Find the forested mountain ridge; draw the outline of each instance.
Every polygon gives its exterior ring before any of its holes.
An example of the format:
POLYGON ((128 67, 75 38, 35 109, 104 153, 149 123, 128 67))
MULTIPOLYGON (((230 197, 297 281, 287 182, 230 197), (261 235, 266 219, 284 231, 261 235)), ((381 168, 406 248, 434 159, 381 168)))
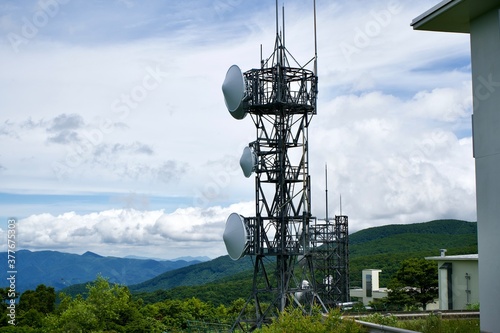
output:
MULTIPOLYGON (((85 285, 99 275, 108 278, 110 282, 129 286, 131 292, 152 299, 195 297, 216 303, 239 297, 248 298, 252 277, 252 261, 249 255, 235 262, 226 255, 206 262, 162 261, 104 257, 90 252, 80 255, 50 251, 31 252, 18 250, 19 272, 30 272, 18 275, 20 291, 28 289, 34 290, 38 284, 45 284, 59 290, 69 286, 73 287, 63 290, 72 295, 85 290, 85 285)), ((381 286, 385 286, 401 261, 408 258, 422 258, 426 256, 439 255, 439 249, 446 248, 448 255, 456 254, 477 253, 477 223, 457 220, 438 220, 429 222, 404 225, 389 225, 361 230, 349 235, 349 244, 350 260, 349 264, 351 287, 359 286, 361 282, 361 269, 374 268, 383 270, 380 276, 381 286)))
POLYGON ((232 260, 229 256, 222 256, 207 262, 202 263, 163 273, 151 279, 138 284, 129 286, 130 290, 134 292, 150 292, 161 289, 163 290, 181 286, 197 286, 212 282, 229 277, 242 272, 252 270, 252 263, 250 257, 246 256, 237 261, 232 260))
MULTIPOLYGON (((350 259, 349 266, 351 286, 361 286, 361 270, 368 268, 375 268, 383 270, 380 277, 381 286, 386 286, 391 277, 397 270, 401 261, 410 258, 422 258, 428 256, 439 255, 439 249, 444 248, 448 250, 447 255, 477 253, 477 223, 458 220, 437 220, 428 222, 405 225, 390 225, 365 229, 349 235, 349 245, 350 259)), ((252 280, 252 268, 249 256, 233 262, 227 255, 208 262, 191 266, 168 272, 137 285, 130 286, 131 292, 138 293, 147 301, 155 302, 161 299, 195 297, 218 304, 225 303, 238 297, 245 298, 249 296, 252 280)))
POLYGON ((454 235, 473 234, 477 235, 477 223, 451 219, 447 219, 445 220, 434 220, 429 222, 408 224, 397 224, 375 227, 364 229, 349 235, 349 241, 350 245, 353 245, 367 242, 382 238, 403 234, 425 234, 448 235, 454 235))
POLYGON ((350 270, 351 287, 356 286, 361 286, 361 269, 372 268, 381 269, 380 286, 386 286, 392 276, 398 268, 400 262, 409 258, 423 258, 427 256, 436 256, 440 254, 440 249, 447 249, 447 255, 477 253, 477 223, 458 220, 436 220, 428 222, 400 225, 389 225, 361 230, 349 236, 350 270))
MULTIPOLYGON (((98 274, 108 278, 110 282, 128 285, 138 283, 152 278, 164 272, 199 263, 201 261, 185 261, 181 260, 171 261, 164 261, 110 257, 105 257, 91 252, 87 252, 81 255, 54 251, 38 251, 20 250, 16 252, 17 276, 17 291, 33 290, 40 284, 53 287, 57 290, 76 284, 86 283, 94 280, 98 274)), ((0 281, 6 281, 6 269, 0 273, 0 281)), ((0 259, 4 258, 2 262, 7 262, 7 252, 1 252, 0 259)))
MULTIPOLYGON (((144 268, 152 269, 158 264, 154 260, 114 261, 121 258, 106 258, 90 252, 78 257, 88 261, 88 266, 74 267, 69 264, 75 255, 47 251, 36 254, 43 256, 30 267, 17 267, 20 271, 18 277, 40 274, 40 269, 59 258, 57 275, 92 272, 92 263, 104 261, 111 270, 99 272, 101 276, 92 277, 84 283, 73 285, 57 295, 53 287, 42 285, 22 293, 15 308, 16 325, 24 332, 46 331, 55 332, 92 331, 155 332, 197 330, 207 323, 217 323, 217 330, 229 328, 243 308, 246 300, 252 301, 252 257, 248 256, 234 262, 226 255, 210 261, 176 269, 156 276, 148 281, 127 287, 123 282, 113 283, 115 272, 132 272, 138 269, 132 265, 139 263, 144 268)), ((351 234, 349 267, 351 287, 356 286, 361 277, 361 270, 365 268, 382 268, 381 287, 387 286, 386 282, 401 266, 402 261, 409 258, 421 258, 432 255, 439 255, 439 248, 448 248, 447 255, 471 253, 477 253, 477 233, 475 224, 461 221, 434 221, 422 224, 403 226, 385 226, 351 234)), ((269 281, 274 285, 275 257, 265 257, 269 281)), ((0 326, 9 326, 12 312, 4 303, 0 326)), ((273 296, 269 294, 267 299, 263 296, 260 301, 271 302, 273 296)), ((23 255, 32 253, 28 251, 18 251, 23 255)), ((85 275, 72 275, 76 278, 85 278, 85 275)), ((292 327, 298 327, 294 318, 292 327)), ((9 288, 3 288, 4 296, 9 288)), ((435 261, 428 264, 436 265, 435 261)))

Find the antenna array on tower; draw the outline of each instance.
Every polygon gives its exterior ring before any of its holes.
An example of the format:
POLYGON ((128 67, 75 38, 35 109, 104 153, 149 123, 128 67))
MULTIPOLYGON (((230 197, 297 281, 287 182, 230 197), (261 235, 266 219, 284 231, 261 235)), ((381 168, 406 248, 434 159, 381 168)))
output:
MULTIPOLYGON (((235 213, 227 219, 224 241, 231 257, 236 260, 245 255, 251 255, 254 265, 253 290, 232 329, 252 330, 259 327, 288 306, 298 306, 306 313, 311 313, 318 304, 326 313, 326 308, 318 292, 318 284, 315 277, 315 261, 319 256, 313 252, 320 247, 321 229, 311 213, 311 195, 309 169, 308 126, 316 113, 318 88, 316 36, 314 50, 314 67, 312 71, 297 62, 285 47, 284 14, 282 32, 279 31, 278 8, 276 1, 276 37, 273 53, 266 59, 261 59, 261 67, 243 72, 235 65, 231 66, 226 75, 222 88, 227 108, 234 118, 240 120, 250 115, 256 129, 256 139, 246 147, 240 161, 245 177, 255 174, 255 217, 243 217, 235 213), (275 267, 273 274, 267 273, 271 265, 275 267), (294 65, 290 64, 289 58, 293 59, 294 65)), ((314 23, 316 27, 316 13, 314 4, 314 23)))

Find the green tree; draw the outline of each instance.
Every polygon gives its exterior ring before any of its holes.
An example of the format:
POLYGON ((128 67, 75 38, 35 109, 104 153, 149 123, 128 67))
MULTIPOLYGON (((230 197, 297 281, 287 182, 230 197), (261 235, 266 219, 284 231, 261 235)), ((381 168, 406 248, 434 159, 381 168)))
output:
POLYGON ((130 293, 127 287, 116 284, 110 285, 107 279, 101 276, 99 276, 94 283, 88 286, 88 296, 86 302, 94 309, 96 317, 99 323, 99 328, 103 330, 112 329, 117 325, 121 325, 125 324, 127 319, 125 315, 129 312, 131 304, 131 298, 130 293))
POLYGON ((48 327, 53 332, 80 332, 84 333, 97 331, 100 325, 96 313, 96 309, 90 304, 81 298, 76 298, 62 314, 52 323, 55 327, 48 327))
POLYGON ((28 311, 32 309, 44 314, 52 313, 55 309, 56 295, 54 287, 48 287, 43 284, 37 286, 36 290, 28 290, 21 294, 19 303, 19 307, 21 311, 28 311))
POLYGON ((133 301, 127 287, 116 284, 111 284, 104 277, 98 276, 95 281, 87 285, 87 299, 80 296, 73 299, 66 295, 62 294, 60 306, 56 311, 45 318, 43 327, 46 332, 96 332, 157 333, 165 331, 165 326, 152 318, 144 315, 139 309, 142 305, 141 301, 133 301))
POLYGON ((17 325, 22 326, 27 326, 37 328, 42 326, 43 318, 48 314, 54 312, 55 309, 56 295, 54 287, 48 287, 41 283, 35 290, 27 290, 21 294, 19 302, 19 310, 17 318, 17 325))
POLYGON ((5 288, 0 288, 0 295, 2 302, 1 300, 0 310, 1 314, 0 321, 0 327, 8 325, 7 308, 7 303, 5 303, 9 301, 8 292, 9 294, 9 288, 7 287, 5 288))
POLYGON ((424 310, 427 304, 433 302, 438 296, 438 290, 437 267, 435 263, 424 259, 407 259, 402 262, 400 267, 389 285, 388 300, 390 304, 407 307, 421 306, 424 310))

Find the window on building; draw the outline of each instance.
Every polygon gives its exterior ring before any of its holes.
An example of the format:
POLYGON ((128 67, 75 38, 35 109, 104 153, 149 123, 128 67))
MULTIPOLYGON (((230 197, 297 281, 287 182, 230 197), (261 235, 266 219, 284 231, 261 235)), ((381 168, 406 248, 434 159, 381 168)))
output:
POLYGON ((366 297, 372 297, 372 276, 371 274, 367 274, 366 277, 366 297))

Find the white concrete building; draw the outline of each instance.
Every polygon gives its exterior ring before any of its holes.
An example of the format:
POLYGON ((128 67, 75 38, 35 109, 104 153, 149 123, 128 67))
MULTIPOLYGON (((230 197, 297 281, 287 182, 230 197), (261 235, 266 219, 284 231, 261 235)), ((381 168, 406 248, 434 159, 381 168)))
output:
POLYGON ((354 288, 350 290, 350 296, 356 298, 360 301, 366 306, 375 299, 379 299, 387 297, 387 288, 380 288, 379 283, 379 273, 382 271, 379 269, 364 269, 362 272, 362 288, 354 288))
POLYGON ((466 33, 470 34, 472 79, 473 111, 472 125, 473 131, 473 155, 475 159, 476 184, 477 223, 478 231, 479 277, 481 308, 480 328, 482 332, 500 333, 500 317, 498 307, 500 296, 500 288, 498 288, 498 278, 500 274, 500 261, 497 256, 500 251, 500 219, 500 146, 500 77, 500 0, 444 0, 414 19, 411 24, 415 30, 439 31, 444 32, 466 33))
POLYGON ((424 259, 436 261, 438 266, 439 300, 439 310, 461 310, 466 309, 468 305, 479 303, 479 287, 478 264, 478 254, 445 256, 443 251, 441 256, 427 257, 424 259))

